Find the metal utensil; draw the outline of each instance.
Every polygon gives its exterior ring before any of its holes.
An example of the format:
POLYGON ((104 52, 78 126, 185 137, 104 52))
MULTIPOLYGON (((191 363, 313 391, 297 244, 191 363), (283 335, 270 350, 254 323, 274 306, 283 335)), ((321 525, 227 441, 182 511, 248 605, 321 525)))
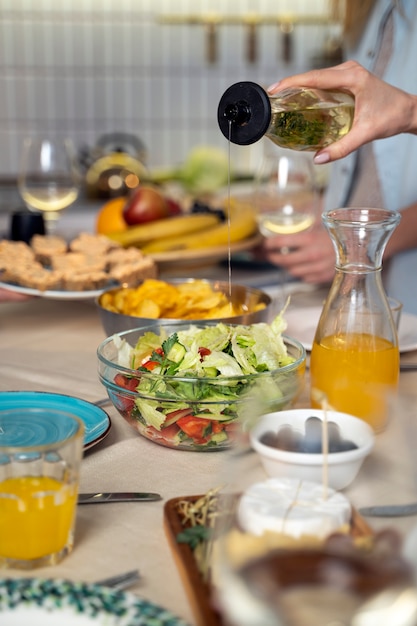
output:
POLYGON ((406 363, 408 362, 400 364, 400 371, 413 371, 417 370, 417 363, 406 363))
POLYGON ((417 514, 417 503, 410 503, 412 504, 394 505, 381 505, 375 506, 358 508, 361 515, 373 517, 395 517, 408 516, 417 514))
POLYGON ((97 400, 93 404, 99 407, 102 407, 112 403, 109 397, 108 397, 97 400))
POLYGON ((161 499, 160 494, 148 492, 109 492, 105 493, 80 493, 78 496, 78 504, 93 504, 117 502, 128 502, 151 501, 156 501, 161 499))
POLYGON ((107 587, 111 587, 112 589, 121 590, 127 589, 139 580, 140 580, 140 576, 139 571, 136 569, 118 575, 103 579, 95 581, 95 584, 107 587))

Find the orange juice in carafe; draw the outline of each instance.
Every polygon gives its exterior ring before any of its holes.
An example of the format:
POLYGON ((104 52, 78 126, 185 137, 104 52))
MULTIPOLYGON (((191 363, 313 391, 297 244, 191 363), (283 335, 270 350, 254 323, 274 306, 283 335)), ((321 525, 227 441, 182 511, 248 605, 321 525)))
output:
MULTIPOLYGON (((382 430, 387 420, 386 396, 396 390, 399 373, 399 352, 398 347, 386 339, 365 334, 352 333, 324 337, 319 343, 314 343, 313 349, 314 353, 311 366, 311 380, 313 389, 325 389, 327 402, 341 411, 355 415, 367 421, 376 432, 382 430)), ((320 401, 312 393, 312 407, 320 408, 320 401)))
POLYGON ((336 253, 335 276, 319 320, 312 348, 310 361, 312 406, 317 408, 324 401, 336 410, 352 414, 368 422, 376 432, 383 430, 388 418, 390 396, 395 394, 399 377, 399 353, 397 332, 381 279, 382 257, 386 242, 400 219, 398 212, 371 208, 340 208, 323 213, 323 222, 331 237, 336 253))

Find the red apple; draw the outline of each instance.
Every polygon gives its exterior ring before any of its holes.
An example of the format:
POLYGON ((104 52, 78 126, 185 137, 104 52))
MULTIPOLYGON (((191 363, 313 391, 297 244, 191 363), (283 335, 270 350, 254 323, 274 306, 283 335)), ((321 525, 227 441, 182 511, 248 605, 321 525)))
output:
POLYGON ((153 187, 139 186, 128 199, 123 209, 123 218, 128 225, 134 225, 153 221, 170 216, 170 210, 163 194, 153 187))

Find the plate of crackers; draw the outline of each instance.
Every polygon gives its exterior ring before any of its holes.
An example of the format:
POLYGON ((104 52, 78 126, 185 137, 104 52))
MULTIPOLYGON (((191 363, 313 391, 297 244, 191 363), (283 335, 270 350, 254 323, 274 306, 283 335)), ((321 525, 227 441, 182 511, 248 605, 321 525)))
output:
POLYGON ((30 296, 39 296, 44 298, 72 300, 94 298, 110 288, 120 285, 134 285, 147 278, 154 278, 157 274, 157 267, 155 261, 135 247, 125 248, 104 236, 83 232, 68 243, 64 238, 57 236, 34 235, 29 244, 21 241, 0 240, 0 287, 12 291, 30 296))

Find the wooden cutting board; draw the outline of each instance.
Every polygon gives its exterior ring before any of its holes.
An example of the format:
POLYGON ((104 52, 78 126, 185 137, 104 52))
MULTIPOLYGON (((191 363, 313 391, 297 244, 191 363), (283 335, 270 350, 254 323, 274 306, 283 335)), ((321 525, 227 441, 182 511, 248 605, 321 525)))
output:
MULTIPOLYGON (((202 495, 177 497, 169 500, 164 504, 164 525, 168 540, 171 548, 196 620, 196 626, 225 626, 220 613, 215 609, 213 591, 210 585, 204 581, 199 571, 190 546, 177 541, 177 536, 184 528, 178 509, 178 503, 183 501, 196 502, 202 495)), ((363 538, 372 536, 374 532, 363 518, 353 508, 351 526, 351 535, 355 538, 363 538)))

